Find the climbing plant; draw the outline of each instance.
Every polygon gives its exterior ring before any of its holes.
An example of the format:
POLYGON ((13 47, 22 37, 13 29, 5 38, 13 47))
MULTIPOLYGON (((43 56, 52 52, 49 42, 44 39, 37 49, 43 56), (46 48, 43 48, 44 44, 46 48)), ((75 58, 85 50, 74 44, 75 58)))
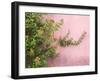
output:
POLYGON ((25 12, 25 53, 26 51, 25 56, 26 54, 25 59, 25 66, 26 68, 30 68, 43 67, 48 66, 47 62, 46 60, 51 57, 55 57, 56 55, 56 49, 55 45, 58 44, 63 47, 73 45, 79 45, 84 38, 86 33, 85 31, 80 37, 78 41, 76 41, 71 38, 69 38, 69 34, 71 33, 68 32, 65 37, 61 38, 61 36, 59 40, 55 40, 55 38, 53 36, 55 31, 57 31, 63 23, 63 22, 62 18, 59 22, 56 22, 52 19, 48 19, 43 16, 48 15, 46 14, 38 13, 30 12, 25 12))
POLYGON ((54 32, 58 30, 62 24, 63 22, 62 20, 58 22, 53 21, 55 20, 50 19, 46 19, 42 16, 44 15, 40 13, 26 12, 25 15, 25 41, 26 57, 26 68, 40 67, 47 66, 47 64, 46 60, 48 57, 52 57, 55 56, 56 52, 56 50, 53 46, 52 44, 54 41, 53 36, 54 32))
POLYGON ((67 36, 63 36, 65 37, 59 39, 59 42, 60 46, 64 47, 73 45, 76 46, 74 45, 79 45, 82 41, 84 38, 86 34, 86 32, 83 32, 83 33, 78 40, 74 40, 73 38, 69 38, 70 31, 67 31, 69 32, 65 35, 67 36))

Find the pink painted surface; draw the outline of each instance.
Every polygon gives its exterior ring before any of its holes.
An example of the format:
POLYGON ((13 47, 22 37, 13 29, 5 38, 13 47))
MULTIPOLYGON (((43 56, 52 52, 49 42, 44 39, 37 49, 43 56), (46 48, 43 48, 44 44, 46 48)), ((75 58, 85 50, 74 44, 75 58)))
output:
POLYGON ((61 37, 65 36, 69 29, 70 31, 70 36, 76 40, 78 40, 78 39, 83 32, 86 31, 87 33, 85 37, 81 43, 80 45, 76 46, 62 47, 58 46, 57 51, 59 55, 57 57, 53 58, 49 58, 48 60, 48 64, 50 67, 57 66, 70 66, 85 65, 89 65, 89 24, 90 20, 89 22, 90 18, 89 20, 90 17, 89 16, 77 15, 61 15, 53 14, 49 14, 49 17, 55 20, 56 21, 58 21, 62 19, 64 20, 64 22, 60 29, 58 30, 60 31, 56 31, 54 35, 55 38, 59 39, 60 35, 61 37))

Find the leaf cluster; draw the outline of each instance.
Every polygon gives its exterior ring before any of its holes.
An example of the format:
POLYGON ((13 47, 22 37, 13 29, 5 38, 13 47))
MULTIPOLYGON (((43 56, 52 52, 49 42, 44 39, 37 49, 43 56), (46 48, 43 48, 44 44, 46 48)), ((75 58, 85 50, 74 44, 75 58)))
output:
POLYGON ((56 50, 53 46, 52 48, 52 42, 54 42, 53 36, 54 32, 58 30, 62 24, 63 22, 63 20, 62 20, 59 22, 55 22, 54 20, 50 19, 45 19, 43 16, 47 14, 38 13, 30 12, 26 12, 25 15, 25 43, 26 59, 26 68, 42 67, 47 66, 48 66, 46 61, 48 57, 52 57, 56 54, 56 50))
POLYGON ((60 46, 64 47, 74 45, 79 45, 82 41, 84 38, 86 34, 86 32, 83 32, 83 33, 78 40, 74 40, 73 38, 69 38, 70 31, 69 33, 69 30, 65 37, 59 39, 59 42, 60 46))

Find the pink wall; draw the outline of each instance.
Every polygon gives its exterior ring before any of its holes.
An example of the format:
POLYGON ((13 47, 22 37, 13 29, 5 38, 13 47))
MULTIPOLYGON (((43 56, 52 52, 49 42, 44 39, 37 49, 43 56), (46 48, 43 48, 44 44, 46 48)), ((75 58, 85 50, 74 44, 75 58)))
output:
POLYGON ((89 16, 75 15, 61 15, 53 14, 49 14, 49 17, 55 20, 56 21, 60 21, 58 20, 63 19, 64 21, 64 22, 60 29, 58 30, 60 31, 55 32, 55 35, 53 35, 57 38, 65 36, 68 31, 69 28, 70 32, 70 36, 77 40, 84 31, 88 32, 87 33, 81 44, 77 46, 62 47, 58 47, 57 50, 57 51, 59 55, 55 58, 51 58, 53 59, 49 58, 48 61, 48 65, 51 66, 69 66, 84 65, 88 65, 89 63, 89 19, 90 21, 89 17, 90 18, 89 16))

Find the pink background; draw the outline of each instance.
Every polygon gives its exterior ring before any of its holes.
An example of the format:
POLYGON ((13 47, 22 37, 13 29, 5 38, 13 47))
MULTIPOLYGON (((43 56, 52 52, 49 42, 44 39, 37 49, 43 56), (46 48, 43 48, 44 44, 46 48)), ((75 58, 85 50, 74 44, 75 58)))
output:
POLYGON ((48 64, 50 67, 55 66, 70 66, 85 65, 89 65, 89 22, 90 18, 89 16, 79 15, 62 15, 54 14, 50 14, 49 13, 48 18, 51 18, 55 20, 56 21, 58 21, 62 19, 64 20, 64 22, 60 29, 58 30, 60 31, 56 31, 54 35, 56 37, 54 38, 59 38, 61 35, 61 37, 65 36, 69 29, 70 31, 70 37, 75 38, 73 39, 78 40, 80 36, 84 31, 88 33, 86 35, 85 37, 81 43, 82 44, 77 45, 79 46, 60 47, 60 45, 57 49, 57 51, 59 55, 57 57, 53 58, 49 58, 48 60, 48 64))

